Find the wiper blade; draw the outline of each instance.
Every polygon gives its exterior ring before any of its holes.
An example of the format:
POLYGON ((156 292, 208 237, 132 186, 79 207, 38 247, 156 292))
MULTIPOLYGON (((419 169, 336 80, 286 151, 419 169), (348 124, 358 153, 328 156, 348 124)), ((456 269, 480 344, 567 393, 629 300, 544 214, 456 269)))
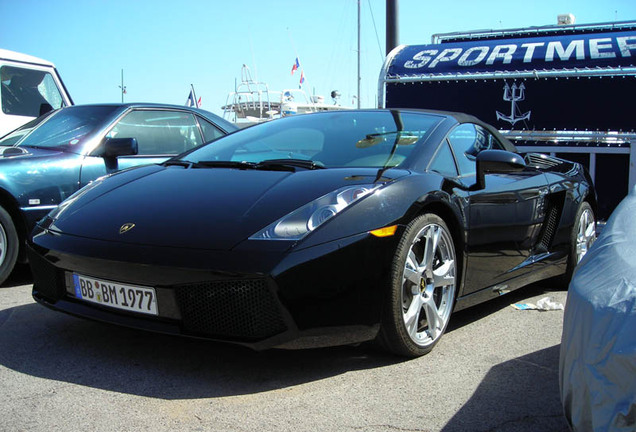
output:
POLYGON ((167 166, 181 166, 187 168, 189 168, 192 164, 192 162, 186 161, 179 159, 170 159, 164 162, 160 165, 167 166))
POLYGON ((191 163, 191 168, 228 168, 261 170, 284 171, 289 171, 294 172, 298 168, 302 168, 312 170, 326 168, 322 163, 309 160, 297 159, 269 159, 257 163, 253 162, 239 161, 200 161, 195 163, 191 163))
POLYGON ((63 151, 67 147, 63 145, 57 146, 49 146, 29 145, 18 145, 14 147, 29 148, 38 149, 42 150, 63 151))
POLYGON ((259 169, 286 168, 293 170, 297 167, 306 169, 311 170, 318 169, 322 169, 327 168, 320 162, 310 160, 300 159, 268 159, 260 162, 256 164, 255 168, 259 169))
POLYGON ((249 169, 254 169, 255 164, 251 162, 239 161, 200 161, 192 164, 192 168, 226 168, 249 169))

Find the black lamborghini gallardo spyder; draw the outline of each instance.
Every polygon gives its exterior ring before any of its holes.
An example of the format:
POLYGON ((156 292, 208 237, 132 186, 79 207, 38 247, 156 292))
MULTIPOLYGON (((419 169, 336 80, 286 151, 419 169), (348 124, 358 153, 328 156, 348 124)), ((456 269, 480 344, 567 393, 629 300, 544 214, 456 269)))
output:
POLYGON ((442 336, 453 312, 548 277, 567 282, 574 268, 594 240, 596 196, 589 176, 581 165, 541 154, 519 155, 514 146, 489 125, 465 114, 410 110, 345 110, 287 117, 244 129, 161 163, 128 170, 97 180, 72 196, 40 222, 30 238, 30 261, 34 275, 33 298, 47 307, 83 317, 138 328, 242 344, 255 348, 320 346, 374 341, 398 355, 418 356, 429 352, 442 336))

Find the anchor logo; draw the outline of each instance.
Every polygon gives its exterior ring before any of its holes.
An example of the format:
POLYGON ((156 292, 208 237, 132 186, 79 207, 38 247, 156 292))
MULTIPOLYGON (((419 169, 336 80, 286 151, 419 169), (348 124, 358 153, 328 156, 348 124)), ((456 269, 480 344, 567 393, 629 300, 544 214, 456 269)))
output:
POLYGON ((515 83, 511 86, 506 82, 504 88, 503 100, 511 102, 511 111, 510 115, 505 115, 498 111, 496 111, 497 120, 502 120, 510 123, 513 125, 517 122, 523 120, 530 120, 531 110, 517 117, 515 114, 517 110, 516 103, 525 99, 525 87, 522 82, 519 86, 515 83))

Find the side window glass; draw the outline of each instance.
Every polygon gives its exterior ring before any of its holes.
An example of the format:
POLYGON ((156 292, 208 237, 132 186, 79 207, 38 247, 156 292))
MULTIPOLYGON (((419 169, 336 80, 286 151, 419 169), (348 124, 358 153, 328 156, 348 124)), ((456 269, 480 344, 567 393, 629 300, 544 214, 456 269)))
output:
POLYGON ((479 140, 476 125, 468 123, 457 127, 450 133, 448 137, 454 153, 456 157, 461 176, 475 174, 476 172, 476 168, 475 157, 478 152, 477 147, 479 140))
POLYGON ((505 150, 505 148, 496 137, 486 130, 478 126, 478 128, 482 129, 487 137, 487 145, 489 149, 505 150))
POLYGON ((481 126, 471 123, 467 123, 459 126, 452 131, 448 137, 456 157, 459 167, 461 175, 470 175, 476 173, 476 157, 479 152, 489 149, 504 149, 503 145, 489 132, 481 126))
POLYGON ((63 106, 63 99, 59 89, 56 84, 54 79, 50 73, 42 71, 8 66, 1 66, 0 71, 1 93, 0 97, 3 114, 37 117, 41 114, 41 109, 50 105, 54 110, 63 106))
POLYGON ((454 160, 453 155, 451 151, 447 140, 444 140, 434 157, 429 167, 429 170, 437 172, 445 176, 452 177, 457 177, 458 175, 457 167, 454 160))
POLYGON ((106 137, 136 138, 138 143, 139 155, 171 155, 178 154, 203 143, 193 114, 183 112, 160 110, 137 110, 127 114, 112 128, 106 137))
POLYGON ((200 117, 197 117, 202 130, 205 142, 209 142, 214 140, 226 134, 223 132, 214 125, 208 121, 200 117))

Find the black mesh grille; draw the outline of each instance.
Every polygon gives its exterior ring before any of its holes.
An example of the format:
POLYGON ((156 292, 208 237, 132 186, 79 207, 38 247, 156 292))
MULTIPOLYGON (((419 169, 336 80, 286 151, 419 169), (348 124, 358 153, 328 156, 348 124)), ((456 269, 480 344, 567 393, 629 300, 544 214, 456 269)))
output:
POLYGON ((547 216, 547 220, 544 225, 544 230, 539 245, 539 249, 547 251, 550 244, 554 236, 556 228, 557 218, 557 210, 555 207, 551 207, 547 216))
POLYGON ((280 308, 265 279, 247 279, 245 280, 228 280, 203 283, 176 287, 177 298, 181 311, 184 330, 196 334, 226 338, 263 339, 286 331, 286 326, 280 312, 280 308))
POLYGON ((51 301, 56 301, 64 296, 65 290, 62 281, 62 277, 55 267, 39 255, 34 252, 31 248, 28 248, 28 255, 29 263, 32 269, 33 277, 33 286, 35 291, 42 296, 51 301))
POLYGON ((538 246, 538 251, 548 251, 554 239, 563 208, 563 203, 564 197, 563 193, 558 193, 551 196, 547 204, 548 208, 538 246))

